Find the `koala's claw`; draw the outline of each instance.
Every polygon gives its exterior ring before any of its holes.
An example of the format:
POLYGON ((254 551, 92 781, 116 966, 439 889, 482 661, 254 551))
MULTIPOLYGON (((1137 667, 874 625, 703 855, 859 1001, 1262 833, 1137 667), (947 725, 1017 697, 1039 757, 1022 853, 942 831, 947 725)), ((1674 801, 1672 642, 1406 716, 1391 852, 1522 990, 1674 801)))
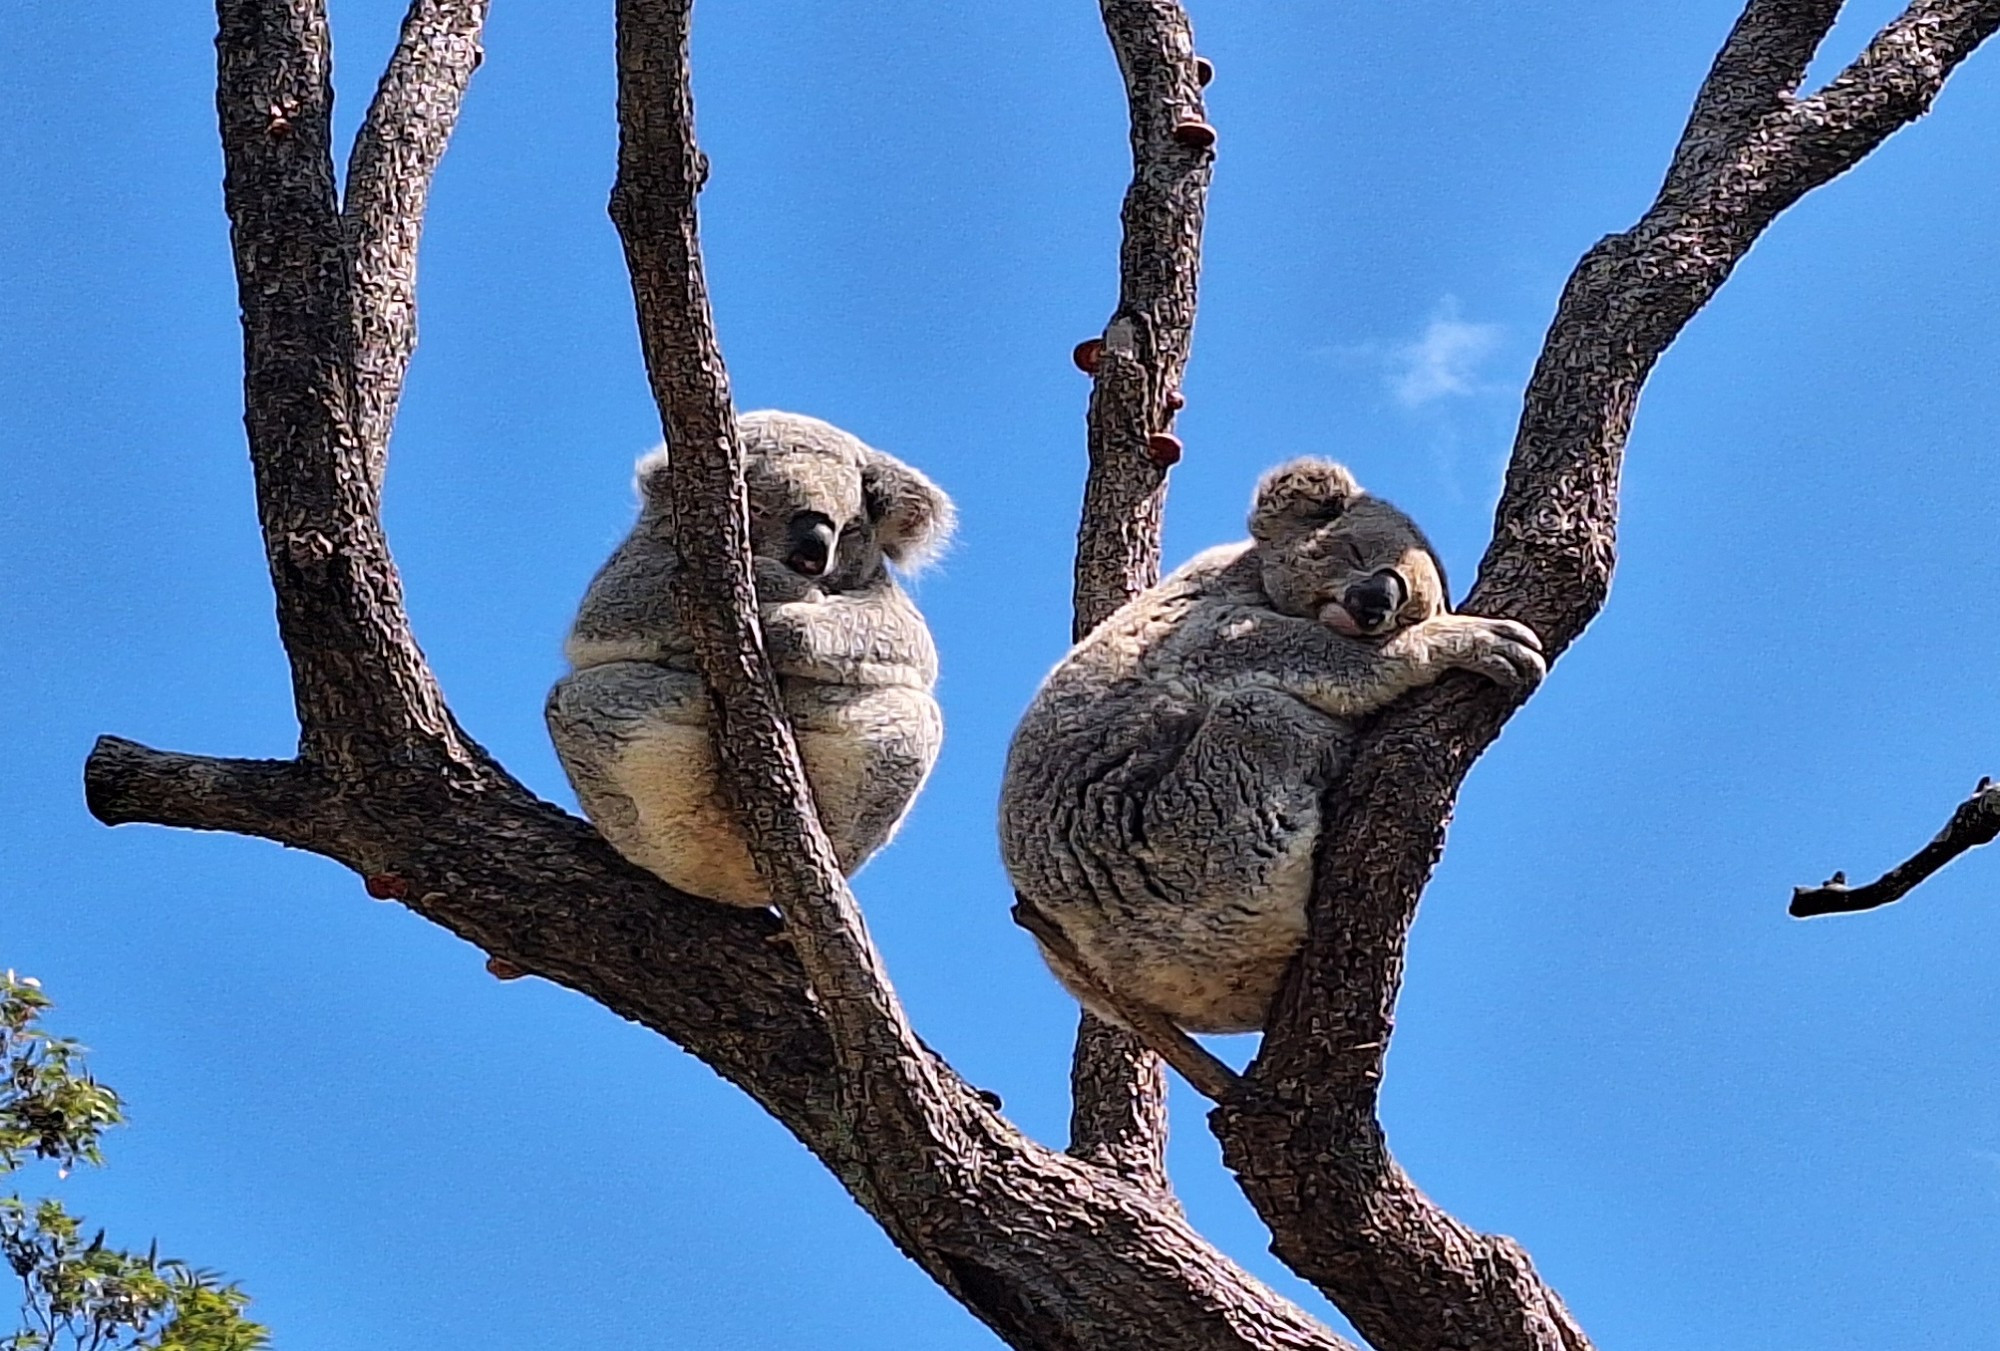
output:
POLYGON ((1463 646, 1452 663, 1484 676, 1505 689, 1522 690, 1533 688, 1546 674, 1546 662, 1542 654, 1539 636, 1527 626, 1516 621, 1478 616, 1453 616, 1453 627, 1459 629, 1463 646))
POLYGON ((1491 618, 1480 621, 1501 634, 1531 649, 1538 654, 1544 650, 1538 634, 1529 626, 1514 620, 1499 618, 1491 618))

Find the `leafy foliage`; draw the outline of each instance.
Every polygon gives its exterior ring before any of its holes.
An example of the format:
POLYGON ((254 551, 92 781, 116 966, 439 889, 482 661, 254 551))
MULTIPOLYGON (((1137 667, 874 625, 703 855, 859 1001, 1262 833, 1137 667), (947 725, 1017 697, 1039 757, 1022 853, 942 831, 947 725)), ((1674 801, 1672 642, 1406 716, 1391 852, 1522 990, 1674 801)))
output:
MULTIPOLYGON (((107 1246, 102 1229, 86 1240, 84 1222, 53 1199, 29 1201, 16 1194, 0 1199, 0 1254, 22 1283, 21 1330, 0 1339, 0 1351, 256 1351, 269 1345, 266 1328, 243 1317, 249 1297, 208 1270, 159 1256, 155 1246, 142 1255, 107 1246)), ((53 1162, 60 1178, 78 1163, 99 1164, 101 1133, 124 1120, 118 1095, 86 1073, 79 1044, 47 1033, 39 1021, 51 1004, 37 982, 9 971, 0 978, 0 1177, 33 1162, 53 1162)))

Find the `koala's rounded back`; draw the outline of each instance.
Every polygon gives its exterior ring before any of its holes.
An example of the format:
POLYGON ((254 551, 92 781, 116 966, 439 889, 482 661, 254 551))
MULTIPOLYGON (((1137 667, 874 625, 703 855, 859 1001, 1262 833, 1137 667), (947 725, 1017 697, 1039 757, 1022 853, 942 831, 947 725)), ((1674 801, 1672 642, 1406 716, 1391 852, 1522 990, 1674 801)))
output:
POLYGON ((1303 458, 1276 467, 1259 482, 1249 517, 1250 541, 1212 548, 1127 604, 1074 648, 1038 690, 1010 745, 1000 804, 1001 854, 1021 903, 1059 930, 1075 961, 1045 952, 1059 977, 1101 1016, 1121 1021, 1120 1003, 1198 1032, 1258 1029, 1303 936, 1323 794, 1345 769, 1359 719, 1453 667, 1512 681, 1535 679, 1542 667, 1531 632, 1507 622, 1449 615, 1443 571, 1420 529, 1395 506, 1366 494, 1341 465, 1303 458))

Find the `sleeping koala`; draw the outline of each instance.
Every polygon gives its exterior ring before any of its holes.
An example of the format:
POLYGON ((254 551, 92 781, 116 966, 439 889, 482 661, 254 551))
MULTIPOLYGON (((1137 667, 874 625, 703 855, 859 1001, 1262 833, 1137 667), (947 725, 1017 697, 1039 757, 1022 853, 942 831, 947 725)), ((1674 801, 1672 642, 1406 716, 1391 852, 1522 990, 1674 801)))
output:
POLYGON ((1055 975, 1098 1016, 1125 1023, 1106 999, 1200 1033, 1261 1029, 1289 961, 1303 943, 1323 793, 1348 762, 1359 719, 1452 668, 1472 671, 1514 689, 1534 684, 1546 671, 1537 635, 1518 622, 1450 614, 1442 570, 1423 533, 1395 506, 1365 494, 1343 466, 1301 458, 1266 473, 1252 501, 1249 540, 1208 550, 1124 606, 1070 652, 1037 692, 1010 745, 999 810, 1003 860, 1022 902, 1067 940, 1068 960, 1042 946, 1055 975))
MULTIPOLYGON (((750 513, 754 579, 763 634, 821 821, 844 871, 850 875, 891 837, 927 776, 943 740, 941 713, 932 695, 938 660, 926 623, 885 564, 913 572, 944 546, 955 518, 950 499, 921 473, 825 422, 796 414, 762 410, 738 417, 750 513)), ((679 559, 669 527, 664 450, 657 450, 636 467, 642 505, 636 526, 591 582, 565 646, 572 671, 551 690, 545 712, 555 747, 586 814, 618 852, 683 891, 730 904, 761 907, 771 901, 719 782, 709 733, 710 699, 670 594, 679 559)))

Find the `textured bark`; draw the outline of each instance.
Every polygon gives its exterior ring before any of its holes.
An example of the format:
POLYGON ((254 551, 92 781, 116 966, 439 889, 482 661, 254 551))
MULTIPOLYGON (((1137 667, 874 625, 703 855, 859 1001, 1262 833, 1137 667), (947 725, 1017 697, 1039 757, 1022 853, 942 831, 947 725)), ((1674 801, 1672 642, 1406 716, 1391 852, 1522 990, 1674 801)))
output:
MULTIPOLYGON (((357 368, 358 328, 387 332, 389 322, 357 324, 356 314, 394 286, 356 286, 352 257, 369 257, 369 277, 413 276, 418 222, 388 232, 379 211, 355 218, 352 249, 339 210, 330 148, 331 58, 324 8, 314 0, 218 0, 218 110, 225 165, 225 187, 245 341, 245 416, 282 639, 291 662, 303 759, 356 764, 421 762, 451 774, 471 756, 411 636, 379 517, 379 446, 369 445, 366 406, 393 407, 402 382, 402 362, 376 360, 365 375, 357 368)), ((435 49, 414 44, 407 25, 395 59, 426 68, 435 49)), ((388 167, 407 176, 429 174, 434 158, 388 167)), ((412 77, 450 88, 419 70, 412 77)))
MULTIPOLYGON (((685 897, 624 861, 586 824, 535 798, 457 727, 412 636, 378 514, 385 449, 413 343, 416 248, 427 192, 477 59, 485 0, 417 0, 357 141, 342 206, 331 159, 329 46, 323 0, 218 0, 218 103, 245 341, 246 433, 302 738, 293 761, 210 760, 102 738, 85 767, 86 800, 101 820, 237 831, 320 853, 511 967, 559 982, 670 1038, 752 1096, 818 1156, 906 1254, 1014 1347, 1070 1351, 1337 1348, 1347 1345, 1232 1264, 1190 1229, 1164 1182, 1159 1063, 1100 1026, 1079 1034, 1072 1153, 1028 1141, 911 1031, 818 826, 762 650, 749 583, 740 456, 700 266, 694 206, 706 166, 692 137, 685 0, 619 0, 620 172, 612 203, 631 267, 648 369, 674 456, 673 503, 689 548, 682 604, 713 691, 721 759, 784 918, 685 897)), ((1461 778, 1512 709, 1489 685, 1451 678, 1382 718, 1332 802, 1309 940, 1256 1063, 1210 1120, 1282 1259, 1326 1291, 1378 1348, 1581 1348, 1589 1345, 1516 1245, 1466 1229, 1430 1203, 1387 1154, 1375 1106, 1409 925, 1461 778)), ((1494 539, 1467 608, 1529 621, 1559 653, 1601 607, 1612 564, 1618 464, 1637 393, 1656 358, 1778 212, 1923 111, 1950 70, 2000 22, 2000 1, 1915 4, 1820 94, 1791 94, 1836 5, 1752 0, 1704 88, 1659 200, 1636 227, 1591 249, 1570 281, 1530 386, 1494 539)), ((1185 13, 1167 0, 1102 0, 1131 100, 1135 175, 1126 203, 1120 304, 1097 347, 1076 597, 1079 635, 1157 575, 1160 501, 1193 316, 1202 208, 1211 145, 1185 13)))
POLYGON ((101 738, 85 768, 86 801, 101 820, 236 831, 311 850, 353 867, 374 897, 399 901, 516 969, 557 981, 674 1040, 755 1098, 814 1151, 905 1252, 1012 1345, 1027 1348, 1301 1349, 1346 1345, 1203 1242, 1165 1191, 1035 1144, 999 1116, 911 1034, 817 825, 783 718, 777 717, 745 572, 744 511, 727 389, 701 279, 692 205, 704 168, 691 136, 684 3, 620 5, 621 173, 613 205, 629 249, 648 362, 673 450, 683 536, 711 546, 689 551, 686 610, 701 641, 734 785, 786 920, 683 896, 618 857, 589 826, 536 799, 455 726, 412 639, 378 518, 383 450, 412 342, 414 253, 425 195, 475 61, 482 4, 416 0, 356 149, 342 213, 330 154, 328 28, 318 0, 220 0, 218 99, 245 328, 247 432, 303 735, 295 761, 216 760, 101 738))
POLYGON ((417 339, 415 292, 417 246, 431 182, 453 128, 468 84, 482 57, 479 41, 489 0, 423 0, 408 9, 399 40, 351 149, 342 217, 352 275, 358 434, 367 450, 372 481, 379 490, 401 387, 417 339))
MULTIPOLYGON (((1438 1346, 1572 1351, 1589 1343, 1513 1241, 1472 1232, 1428 1200, 1389 1155, 1376 1111, 1410 925, 1463 777, 1517 705, 1506 692, 1466 676, 1454 676, 1397 704, 1369 731, 1328 807, 1307 945, 1240 1094, 1211 1115, 1227 1161, 1274 1237, 1273 1252, 1323 1291, 1380 1351, 1430 1351, 1438 1346)), ((1859 161, 1892 132, 1924 112, 1951 70, 2000 24, 2000 1, 1914 4, 1822 91, 1802 99, 1791 94, 1838 6, 1752 0, 1710 73, 1660 197, 1633 228, 1593 246, 1570 277, 1529 384, 1492 540, 1464 609, 1531 624, 1553 660, 1602 608, 1613 566, 1619 466, 1640 388, 1658 358, 1781 210, 1859 161)))
MULTIPOLYGON (((1150 439, 1170 430, 1191 345, 1200 261, 1200 244, 1213 151, 1175 138, 1180 125, 1206 126, 1190 21, 1178 0, 1101 0, 1102 17, 1127 90, 1133 175, 1123 206, 1119 302, 1091 358, 1093 388, 1087 420, 1088 469, 1076 552, 1072 637, 1079 641, 1128 599, 1160 580, 1161 516, 1169 461, 1150 439)), ((1165 1186, 1166 1086, 1162 1064, 1140 1039, 1084 1013, 1080 1019, 1072 1064, 1071 1153, 1109 1165, 1151 1185, 1165 1186)))
POLYGON ((1915 854, 1873 882, 1850 888, 1843 873, 1837 873, 1821 886, 1796 888, 1788 912, 1800 918, 1871 910, 1897 901, 1958 856, 2000 838, 2000 786, 1983 777, 1970 797, 1956 808, 1943 830, 1915 854))

